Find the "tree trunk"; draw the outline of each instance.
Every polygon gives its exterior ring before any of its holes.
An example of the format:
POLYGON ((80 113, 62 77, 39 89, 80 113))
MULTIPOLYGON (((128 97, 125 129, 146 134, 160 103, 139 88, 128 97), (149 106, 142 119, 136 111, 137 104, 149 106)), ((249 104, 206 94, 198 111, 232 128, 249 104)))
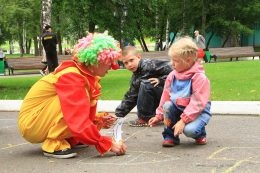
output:
POLYGON ((31 42, 33 41, 30 39, 28 40, 27 38, 25 45, 25 47, 26 51, 25 49, 26 54, 30 54, 31 42))
POLYGON ((168 50, 169 42, 169 20, 167 16, 166 25, 166 39, 165 50, 168 50))
POLYGON ((43 48, 39 47, 39 43, 37 37, 38 36, 34 36, 33 38, 34 46, 34 51, 35 49, 34 55, 37 56, 41 55, 40 51, 38 51, 42 49, 43 48))
POLYGON ((61 34, 59 30, 58 30, 57 34, 58 44, 58 54, 61 55, 62 55, 62 43, 61 45, 62 41, 61 42, 62 39, 61 34))
MULTIPOLYGON (((58 54, 61 55, 62 55, 63 50, 62 49, 62 40, 61 33, 59 28, 57 28, 57 33, 58 47, 58 54)), ((58 14, 56 18, 56 23, 57 25, 61 25, 60 22, 60 15, 58 14)))
POLYGON ((163 51, 164 49, 163 41, 164 41, 163 37, 165 28, 164 29, 165 25, 161 25, 160 31, 160 35, 159 40, 160 38, 159 47, 159 51, 163 51))
POLYGON ((144 53, 145 50, 142 42, 139 36, 137 39, 144 53))
POLYGON ((23 34, 20 32, 18 36, 19 38, 18 42, 19 44, 20 51, 21 57, 23 57, 25 50, 24 52, 23 39, 23 34))
POLYGON ((11 39, 9 42, 9 50, 10 54, 13 54, 14 53, 14 49, 13 42, 11 39))
POLYGON ((144 47, 145 52, 149 52, 148 48, 145 42, 143 35, 140 37, 144 47))
POLYGON ((164 35, 160 34, 159 45, 159 51, 162 51, 163 49, 163 36, 164 35))
POLYGON ((229 33, 226 37, 226 38, 223 43, 221 47, 223 48, 228 40, 229 39, 229 35, 230 35, 229 33))
POLYGON ((206 33, 205 28, 206 30, 206 5, 207 1, 206 3, 207 0, 202 0, 202 27, 201 25, 202 34, 204 37, 205 39, 206 37, 206 33))
POLYGON ((52 0, 42 0, 42 4, 41 17, 41 21, 42 19, 41 24, 42 25, 41 29, 43 29, 44 26, 48 24, 50 25, 51 21, 51 10, 52 0))
MULTIPOLYGON (((40 33, 42 33, 44 26, 52 24, 51 23, 51 8, 52 0, 42 0, 41 18, 40 25, 41 23, 41 29, 40 33)), ((38 51, 41 53, 42 56, 43 48, 41 40, 39 43, 39 46, 40 44, 39 49, 42 49, 42 51, 38 51)))
POLYGON ((158 1, 156 1, 155 12, 155 26, 156 38, 156 42, 155 51, 159 51, 160 47, 160 38, 159 34, 160 36, 159 31, 159 12, 158 5, 158 1))
POLYGON ((183 24, 182 28, 182 32, 183 30, 182 34, 186 35, 187 33, 187 28, 186 24, 187 26, 186 21, 186 0, 183 0, 183 5, 182 3, 183 7, 182 5, 183 10, 181 11, 183 11, 182 16, 182 26, 183 24))
POLYGON ((89 31, 90 33, 94 33, 95 31, 95 23, 92 21, 90 21, 89 24, 89 31))
MULTIPOLYGON (((40 25, 41 23, 41 28, 40 33, 44 32, 43 31, 44 26, 51 23, 51 10, 52 0, 42 0, 41 18, 41 20, 40 25)), ((43 49, 41 41, 39 43, 39 46, 40 44, 39 48, 43 49)), ((43 50, 39 52, 41 52, 41 56, 43 51, 43 50)))
POLYGON ((146 52, 150 52, 149 51, 146 45, 142 31, 140 24, 137 22, 137 26, 139 33, 141 42, 142 42, 144 50, 142 51, 146 52))
POLYGON ((202 11, 201 26, 201 33, 204 37, 205 39, 206 37, 206 15, 207 17, 206 13, 207 15, 206 10, 207 6, 206 8, 207 0, 202 0, 202 11))

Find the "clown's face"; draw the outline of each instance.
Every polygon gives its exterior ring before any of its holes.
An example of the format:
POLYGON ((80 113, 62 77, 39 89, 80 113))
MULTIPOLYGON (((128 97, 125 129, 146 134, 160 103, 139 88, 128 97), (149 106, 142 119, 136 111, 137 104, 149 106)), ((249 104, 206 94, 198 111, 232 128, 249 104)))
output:
POLYGON ((111 69, 111 65, 103 64, 104 63, 100 63, 96 66, 92 66, 90 71, 94 72, 93 73, 93 75, 103 77, 109 72, 107 71, 111 69))

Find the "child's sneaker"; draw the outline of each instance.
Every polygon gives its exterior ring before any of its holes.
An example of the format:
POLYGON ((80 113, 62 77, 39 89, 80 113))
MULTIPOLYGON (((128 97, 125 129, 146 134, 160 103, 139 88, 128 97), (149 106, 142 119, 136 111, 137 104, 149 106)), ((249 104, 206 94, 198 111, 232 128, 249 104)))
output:
POLYGON ((65 149, 63 150, 55 151, 51 153, 52 152, 49 152, 43 151, 44 156, 56 158, 61 159, 65 159, 74 157, 78 154, 74 152, 73 153, 72 149, 65 149))
POLYGON ((169 140, 167 139, 163 141, 162 146, 165 147, 171 147, 175 146, 174 141, 173 140, 169 140))
POLYGON ((207 140, 205 136, 203 137, 201 137, 197 139, 195 139, 195 143, 199 145, 205 145, 207 142, 207 140))
POLYGON ((148 122, 144 121, 146 120, 139 119, 135 119, 137 120, 131 121, 130 120, 129 125, 133 127, 147 127, 148 126, 148 122))

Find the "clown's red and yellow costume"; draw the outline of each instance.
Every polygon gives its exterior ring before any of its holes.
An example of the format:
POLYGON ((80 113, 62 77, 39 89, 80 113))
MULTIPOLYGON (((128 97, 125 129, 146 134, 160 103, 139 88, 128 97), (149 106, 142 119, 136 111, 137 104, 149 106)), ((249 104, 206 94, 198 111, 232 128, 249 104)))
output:
POLYGON ((114 144, 111 137, 103 136, 99 133, 100 127, 109 128, 115 120, 112 115, 104 114, 96 114, 97 102, 100 92, 101 87, 99 83, 100 77, 97 75, 104 76, 108 69, 112 68, 116 69, 118 64, 116 62, 121 55, 121 50, 117 46, 117 41, 110 36, 103 34, 90 34, 82 38, 74 48, 72 60, 64 62, 56 68, 54 72, 42 78, 34 84, 24 99, 20 110, 18 123, 20 132, 25 139, 32 143, 42 143, 43 155, 58 158, 70 158, 76 156, 77 153, 72 152, 71 148, 78 143, 90 145, 94 145, 101 155, 110 150, 120 155, 125 153, 126 146, 122 145, 114 144))
POLYGON ((33 86, 25 98, 22 105, 19 116, 19 128, 22 135, 25 139, 32 143, 43 143, 42 148, 44 151, 51 152, 64 149, 69 148, 79 142, 85 144, 94 145, 101 155, 102 154, 109 150, 112 142, 111 137, 102 136, 94 122, 96 116, 97 100, 100 93, 99 77, 94 76, 81 65, 73 61, 65 61, 55 71, 54 73, 44 77, 33 86))

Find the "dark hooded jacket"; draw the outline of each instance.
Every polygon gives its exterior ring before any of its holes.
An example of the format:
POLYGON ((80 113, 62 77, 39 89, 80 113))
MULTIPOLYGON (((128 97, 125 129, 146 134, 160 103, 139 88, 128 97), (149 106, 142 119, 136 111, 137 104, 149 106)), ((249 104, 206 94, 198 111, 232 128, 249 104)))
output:
POLYGON ((56 53, 56 45, 58 42, 58 41, 55 34, 51 32, 46 32, 42 34, 42 42, 44 49, 47 55, 48 54, 52 54, 56 53))
POLYGON ((129 89, 126 93, 120 105, 116 108, 115 112, 116 116, 120 117, 124 117, 136 106, 139 90, 140 84, 142 80, 146 80, 150 78, 159 78, 160 81, 159 86, 163 87, 167 76, 172 70, 172 68, 169 61, 165 60, 149 59, 141 59, 138 65, 138 69, 133 73, 130 84, 130 88, 129 89))

